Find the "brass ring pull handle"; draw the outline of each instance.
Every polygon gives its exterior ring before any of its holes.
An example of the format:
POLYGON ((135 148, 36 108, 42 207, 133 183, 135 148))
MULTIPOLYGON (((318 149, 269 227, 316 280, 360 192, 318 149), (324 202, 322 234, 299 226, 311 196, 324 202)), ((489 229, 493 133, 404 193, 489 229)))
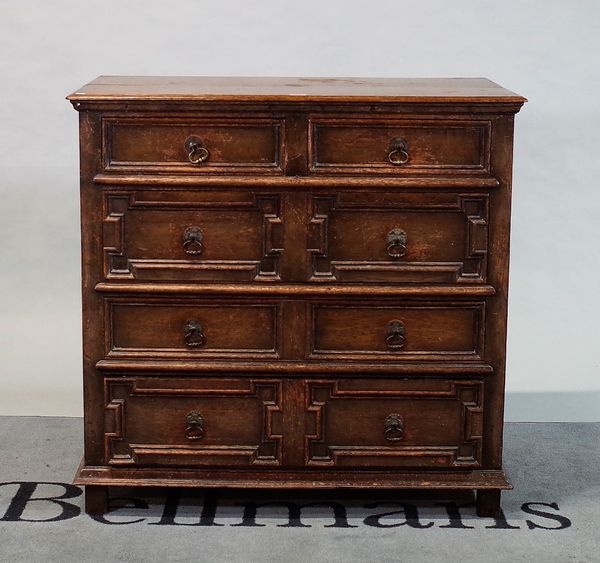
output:
POLYGON ((195 411, 192 411, 186 415, 185 420, 186 427, 185 428, 185 437, 189 440, 199 440, 203 438, 204 434, 204 420, 201 414, 195 411))
POLYGON ((185 230, 183 237, 183 249, 186 254, 193 255, 199 255, 203 253, 204 249, 203 241, 204 237, 203 232, 197 227, 190 227, 185 230))
POLYGON ((401 321, 397 320, 392 320, 394 321, 389 322, 387 326, 385 341, 387 348, 391 350, 399 350, 403 348, 406 342, 405 335, 406 331, 405 327, 401 321))
POLYGON ((206 338, 203 332, 203 328, 201 324, 198 320, 186 320, 184 327, 184 338, 185 344, 189 347, 200 347, 206 343, 206 338))
POLYGON ((407 248, 407 235, 405 231, 396 227, 387 234, 387 253, 392 258, 401 258, 406 254, 407 248))
POLYGON ((210 155, 209 150, 205 148, 204 144, 200 138, 196 137, 190 137, 185 141, 184 145, 187 152, 188 158, 191 163, 195 164, 199 164, 208 160, 210 155))
POLYGON ((406 164, 409 160, 408 144, 405 139, 400 138, 396 138, 391 141, 389 149, 388 158, 389 162, 394 165, 399 166, 406 164))
POLYGON ((394 442, 402 440, 404 436, 404 421, 401 415, 394 413, 390 413, 385 419, 385 428, 384 435, 386 440, 394 442))

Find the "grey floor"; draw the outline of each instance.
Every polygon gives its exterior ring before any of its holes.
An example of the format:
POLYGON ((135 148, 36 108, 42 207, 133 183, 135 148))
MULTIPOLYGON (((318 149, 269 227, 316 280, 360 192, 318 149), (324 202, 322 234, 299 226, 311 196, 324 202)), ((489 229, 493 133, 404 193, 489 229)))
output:
POLYGON ((522 423, 506 425, 505 466, 516 489, 503 495, 504 520, 476 518, 470 495, 433 498, 412 493, 376 493, 304 492, 262 493, 254 491, 219 491, 209 499, 200 492, 112 490, 116 509, 100 521, 83 514, 80 488, 69 486, 81 456, 82 420, 69 418, 0 417, 0 562, 163 561, 283 561, 287 562, 304 561, 408 561, 412 563, 450 561, 600 562, 600 424, 522 423), (318 505, 303 507, 299 518, 293 508, 314 503, 318 505), (288 503, 279 505, 255 507, 264 503, 288 503))

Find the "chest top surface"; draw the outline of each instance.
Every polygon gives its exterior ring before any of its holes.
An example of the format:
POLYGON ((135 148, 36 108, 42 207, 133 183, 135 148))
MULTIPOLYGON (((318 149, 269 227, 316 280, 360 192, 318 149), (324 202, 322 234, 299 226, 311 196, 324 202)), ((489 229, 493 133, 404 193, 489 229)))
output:
POLYGON ((346 102, 441 103, 500 103, 523 104, 527 99, 485 78, 348 78, 264 77, 118 76, 99 76, 67 97, 72 101, 136 101, 140 100, 205 101, 218 101, 325 102, 346 102))

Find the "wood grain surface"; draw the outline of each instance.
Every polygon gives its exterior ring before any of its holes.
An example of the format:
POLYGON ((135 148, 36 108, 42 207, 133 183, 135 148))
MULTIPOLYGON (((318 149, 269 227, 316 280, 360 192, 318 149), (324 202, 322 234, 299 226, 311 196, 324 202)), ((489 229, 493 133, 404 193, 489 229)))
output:
POLYGON ((363 78, 269 77, 121 76, 100 76, 68 96, 71 101, 119 99, 168 100, 269 101, 303 100, 310 102, 330 101, 399 102, 458 102, 466 100, 479 103, 492 102, 510 102, 523 103, 526 99, 484 78, 363 78))
POLYGON ((471 488, 478 491, 478 514, 494 517, 500 510, 500 490, 511 487, 502 470, 502 450, 513 130, 514 115, 526 100, 486 79, 99 77, 68 97, 80 116, 85 455, 76 482, 86 485, 86 510, 94 514, 106 510, 108 485, 232 487, 471 488))

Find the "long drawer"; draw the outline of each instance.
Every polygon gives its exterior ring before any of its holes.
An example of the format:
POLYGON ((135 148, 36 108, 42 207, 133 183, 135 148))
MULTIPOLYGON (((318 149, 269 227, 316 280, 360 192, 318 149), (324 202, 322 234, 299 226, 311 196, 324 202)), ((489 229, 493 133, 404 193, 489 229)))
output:
POLYGON ((420 361, 435 362, 474 362, 484 359, 485 301, 423 298, 416 300, 313 298, 303 300, 292 297, 231 298, 131 296, 117 294, 105 297, 105 357, 111 359, 122 358, 148 360, 239 360, 243 361, 276 360, 319 362, 373 362, 396 363, 420 361))
POLYGON ((288 379, 261 379, 250 374, 246 377, 200 378, 129 376, 109 377, 104 380, 104 441, 105 463, 112 466, 292 466, 310 468, 392 467, 403 468, 474 468, 480 466, 483 428, 483 381, 467 379, 330 379, 312 378, 293 382, 288 379), (303 444, 303 457, 294 449, 303 444))
POLYGON ((490 123, 486 120, 402 118, 397 116, 348 117, 314 114, 308 117, 308 130, 287 131, 288 139, 284 139, 285 119, 264 117, 247 113, 234 118, 224 116, 148 117, 108 116, 103 119, 103 164, 107 171, 145 173, 222 174, 282 174, 284 169, 283 155, 286 143, 294 145, 295 158, 308 159, 308 173, 343 174, 432 175, 468 175, 489 173, 490 123))
POLYGON ((291 207, 284 192, 254 192, 247 190, 129 189, 103 189, 103 273, 106 280, 121 280, 178 282, 214 281, 221 282, 292 281, 370 283, 484 283, 487 277, 488 245, 488 194, 455 192, 431 193, 404 191, 341 192, 334 194, 311 192, 308 196, 308 209, 296 206, 294 216, 302 231, 286 218, 283 209, 291 207), (282 260, 290 260, 288 255, 306 259, 306 270, 290 281, 282 272, 282 260), (294 247, 284 248, 285 237, 294 247))

